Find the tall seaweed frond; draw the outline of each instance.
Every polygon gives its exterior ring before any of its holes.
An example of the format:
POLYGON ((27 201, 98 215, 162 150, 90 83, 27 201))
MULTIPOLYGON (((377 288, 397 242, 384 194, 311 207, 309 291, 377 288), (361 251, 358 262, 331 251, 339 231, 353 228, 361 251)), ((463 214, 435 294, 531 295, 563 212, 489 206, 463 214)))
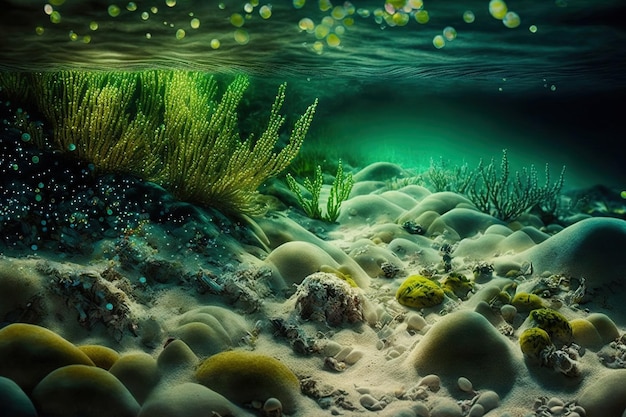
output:
POLYGON ((40 109, 52 126, 53 132, 53 146, 80 160, 90 163, 100 172, 122 172, 143 176, 156 165, 156 156, 150 152, 150 145, 157 130, 153 119, 136 108, 134 101, 138 75, 132 72, 103 72, 59 71, 39 74, 35 79, 36 98, 40 109))

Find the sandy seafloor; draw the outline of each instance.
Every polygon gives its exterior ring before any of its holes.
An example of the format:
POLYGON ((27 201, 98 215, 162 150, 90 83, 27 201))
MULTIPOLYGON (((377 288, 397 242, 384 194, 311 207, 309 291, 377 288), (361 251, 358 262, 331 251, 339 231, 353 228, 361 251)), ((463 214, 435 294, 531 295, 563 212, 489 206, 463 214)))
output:
POLYGON ((0 400, 4 416, 37 416, 21 389, 4 377, 13 378, 28 394, 42 416, 226 416, 281 415, 261 409, 268 398, 277 398, 288 416, 561 416, 622 416, 626 407, 626 322, 623 249, 626 244, 626 221, 614 218, 579 215, 570 219, 571 226, 544 226, 537 216, 525 215, 509 225, 477 210, 465 197, 449 192, 432 193, 425 187, 390 181, 409 174, 396 164, 374 163, 355 173, 356 184, 335 225, 309 219, 297 208, 286 205, 291 195, 280 180, 265 190, 274 208, 246 225, 228 226, 226 220, 201 210, 178 227, 148 222, 126 234, 95 242, 91 255, 81 256, 41 251, 25 257, 7 250, 0 258, 0 315, 7 321, 34 323, 55 332, 50 334, 35 326, 11 324, 0 330, 0 400), (564 324, 555 319, 546 324, 557 349, 567 357, 558 370, 523 356, 518 339, 523 330, 536 325, 528 320, 530 308, 554 308, 572 324, 573 340, 564 334, 564 324), (406 277, 420 273, 445 286, 452 272, 466 281, 433 307, 411 309, 398 303, 395 293, 406 277), (511 302, 511 297, 522 292, 540 294, 539 305, 523 297, 511 302), (421 233, 401 227, 409 219, 423 227, 421 233), (449 244, 449 258, 444 259, 443 243, 449 244), (219 352, 233 352, 234 356, 221 357, 219 352))

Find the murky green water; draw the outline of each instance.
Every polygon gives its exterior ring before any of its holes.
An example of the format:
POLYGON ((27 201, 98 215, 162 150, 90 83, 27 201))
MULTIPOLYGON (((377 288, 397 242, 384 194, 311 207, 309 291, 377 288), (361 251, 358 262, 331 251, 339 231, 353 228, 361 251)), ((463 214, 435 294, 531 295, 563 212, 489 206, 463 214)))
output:
POLYGON ((290 110, 296 113, 318 96, 321 102, 306 146, 328 149, 331 156, 363 160, 391 160, 412 168, 426 167, 432 157, 473 163, 482 158, 498 157, 502 148, 509 149, 513 164, 567 165, 570 184, 586 186, 606 182, 621 188, 625 176, 619 151, 623 137, 618 109, 614 102, 623 97, 626 86, 626 34, 619 20, 625 9, 621 1, 508 1, 508 16, 487 0, 363 1, 344 2, 310 1, 184 1, 162 0, 129 2, 56 0, 51 2, 6 0, 0 20, 4 32, 0 50, 0 68, 7 71, 35 71, 67 68, 97 70, 133 70, 149 68, 198 69, 226 75, 244 71, 253 78, 248 100, 270 101, 279 83, 287 80, 290 110))

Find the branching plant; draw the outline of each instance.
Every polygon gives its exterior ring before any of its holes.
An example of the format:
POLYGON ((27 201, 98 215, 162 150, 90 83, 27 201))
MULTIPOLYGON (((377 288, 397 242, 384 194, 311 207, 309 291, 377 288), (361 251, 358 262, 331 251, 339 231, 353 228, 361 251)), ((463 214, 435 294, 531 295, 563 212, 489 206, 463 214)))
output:
POLYGON ((354 181, 351 173, 344 174, 343 168, 341 160, 339 160, 337 172, 334 180, 330 188, 329 194, 326 206, 326 212, 323 214, 320 205, 320 196, 323 185, 323 178, 321 166, 317 165, 313 179, 304 178, 302 187, 309 193, 310 197, 305 197, 302 191, 300 184, 295 180, 291 174, 287 174, 286 179, 288 187, 294 194, 300 205, 308 217, 334 223, 338 218, 343 201, 347 200, 354 184, 354 181))
POLYGON ((452 169, 446 167, 442 160, 437 164, 432 161, 428 176, 430 181, 436 191, 451 191, 466 195, 476 206, 479 210, 504 221, 512 221, 533 208, 538 207, 545 215, 556 212, 561 190, 564 182, 565 166, 563 167, 557 180, 552 184, 548 163, 545 167, 545 181, 540 183, 536 168, 532 165, 528 167, 523 167, 521 171, 511 172, 506 149, 502 153, 502 157, 499 168, 493 159, 486 166, 482 160, 474 170, 469 169, 467 164, 457 166, 452 169))

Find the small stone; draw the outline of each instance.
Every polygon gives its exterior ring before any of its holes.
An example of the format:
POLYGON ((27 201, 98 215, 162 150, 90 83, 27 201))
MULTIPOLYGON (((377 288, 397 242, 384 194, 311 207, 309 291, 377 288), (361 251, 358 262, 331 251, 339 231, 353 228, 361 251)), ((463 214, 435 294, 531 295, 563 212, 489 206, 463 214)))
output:
POLYGON ((560 399, 557 397, 553 397, 549 399, 546 405, 550 408, 557 406, 564 406, 564 402, 560 399))
POLYGON ((420 331, 425 327, 427 326, 427 323, 425 319, 420 315, 416 313, 411 313, 408 317, 406 322, 407 324, 407 329, 410 330, 416 331, 420 331))
POLYGON ((338 354, 341 351, 342 347, 339 343, 332 341, 328 341, 324 347, 323 348, 322 353, 326 356, 334 356, 338 354))
POLYGON ((470 409, 467 415, 469 417, 481 417, 485 414, 485 410, 483 406, 480 404, 474 404, 470 409))
POLYGON ((504 304, 500 309, 501 314, 504 320, 508 322, 508 323, 512 323, 514 320, 517 314, 517 308, 514 306, 510 304, 504 304))
POLYGON ((484 407, 484 411, 487 412, 499 406, 500 402, 500 398, 498 394, 494 391, 487 390, 481 393, 479 397, 476 402, 484 407))
POLYGON ((357 350, 353 350, 345 357, 344 362, 349 365, 353 365, 359 360, 363 357, 364 353, 363 351, 357 350))
POLYGON ((458 388, 465 392, 472 392, 473 390, 473 386, 470 380, 464 377, 461 377, 457 379, 458 388))
POLYGON ((418 386, 426 386, 431 390, 429 391, 435 392, 439 391, 441 383, 440 377, 434 374, 431 374, 424 377, 419 381, 418 386))
POLYGON ((365 394, 361 396, 359 400, 361 405, 365 408, 371 411, 378 411, 383 409, 384 405, 370 394, 365 394))
POLYGON ((271 398, 267 399, 263 405, 263 415, 266 417, 282 417, 282 403, 276 398, 271 398))

